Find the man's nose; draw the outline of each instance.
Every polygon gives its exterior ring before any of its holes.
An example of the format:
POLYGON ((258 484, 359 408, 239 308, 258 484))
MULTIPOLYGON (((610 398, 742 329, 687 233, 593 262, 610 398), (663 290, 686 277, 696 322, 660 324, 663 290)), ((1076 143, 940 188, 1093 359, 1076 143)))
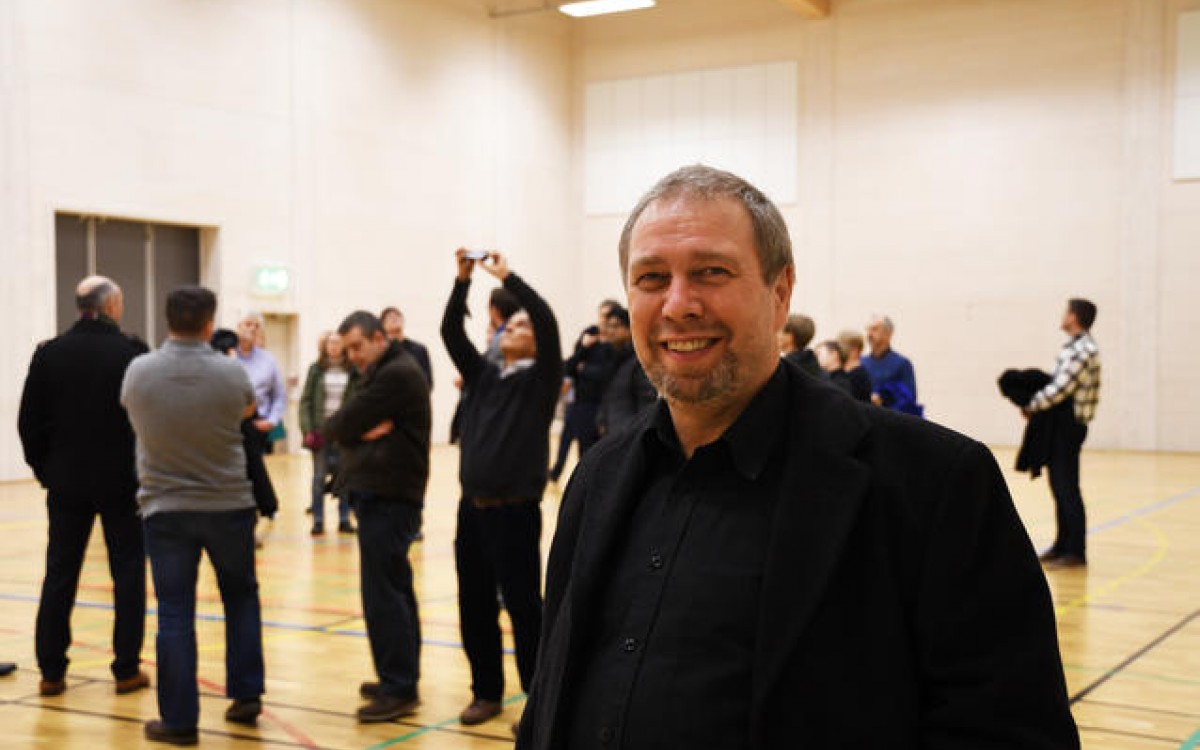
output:
POLYGON ((665 318, 673 320, 680 320, 700 317, 702 313, 702 307, 696 287, 685 277, 673 277, 666 290, 662 308, 662 313, 665 318))

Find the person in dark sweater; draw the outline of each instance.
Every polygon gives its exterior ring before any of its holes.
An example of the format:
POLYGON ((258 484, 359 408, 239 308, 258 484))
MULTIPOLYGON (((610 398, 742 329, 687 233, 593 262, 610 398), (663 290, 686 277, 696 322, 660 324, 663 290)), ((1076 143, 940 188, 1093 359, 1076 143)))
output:
POLYGON ((827 377, 818 362, 814 353, 808 346, 815 334, 815 324, 811 317, 798 314, 790 314, 777 336, 778 344, 782 356, 797 365, 808 374, 821 380, 827 377))
MULTIPOLYGON (((844 371, 845 361, 844 351, 836 340, 826 340, 816 345, 813 349, 817 361, 831 382, 854 397, 854 385, 848 373, 844 371)), ((858 400, 869 402, 869 388, 867 393, 858 400)))
POLYGON ((323 435, 340 446, 341 462, 334 492, 346 492, 358 516, 361 592, 367 634, 378 679, 361 684, 359 694, 370 702, 357 710, 357 718, 362 723, 385 722, 414 713, 418 705, 420 628, 408 550, 419 526, 429 472, 431 417, 429 385, 417 362, 396 342, 386 338, 379 320, 367 311, 355 311, 338 328, 348 358, 361 374, 357 392, 324 422, 323 435))
POLYGON ((605 391, 597 418, 597 430, 602 437, 618 432, 645 408, 656 401, 657 393, 647 377, 633 350, 628 309, 619 306, 610 312, 606 320, 606 339, 613 352, 613 374, 605 391))
POLYGON ((864 346, 864 340, 862 335, 856 331, 846 330, 838 334, 837 341, 843 352, 845 359, 844 370, 849 378, 851 386, 851 394, 858 401, 871 402, 872 387, 870 377, 861 363, 861 357, 864 346))
POLYGON ((513 624, 517 666, 524 691, 532 684, 542 617, 540 537, 543 523, 539 504, 547 481, 549 430, 558 397, 563 368, 557 321, 546 302, 510 269, 504 255, 492 252, 481 265, 521 302, 522 309, 508 320, 499 345, 505 360, 499 367, 480 354, 464 331, 467 296, 475 264, 461 248, 457 253, 457 276, 442 322, 442 338, 464 382, 461 441, 460 480, 462 487, 455 547, 459 592, 459 611, 463 642, 471 669, 473 699, 460 715, 461 723, 474 726, 501 713, 504 687, 497 587, 513 624))
POLYGON ((38 693, 47 697, 66 691, 67 653, 71 638, 70 618, 89 539, 96 517, 100 516, 114 588, 113 673, 118 694, 148 687, 148 677, 139 669, 145 618, 145 571, 142 529, 135 499, 138 484, 134 466, 135 438, 126 413, 118 401, 122 380, 130 361, 149 350, 143 342, 119 330, 124 300, 119 286, 103 276, 84 278, 75 292, 80 317, 67 332, 39 346, 32 357, 20 403, 18 426, 25 459, 47 493, 49 524, 46 566, 37 615, 35 640, 38 665, 42 675, 38 693))
POLYGON ((593 325, 583 331, 575 347, 574 353, 564 363, 564 372, 573 385, 574 398, 566 407, 562 432, 560 437, 556 460, 550 471, 550 480, 557 482, 565 466, 571 443, 577 441, 580 457, 600 439, 597 430, 597 417, 602 398, 613 371, 613 350, 604 339, 600 328, 593 325))
POLYGON ((388 306, 380 314, 380 320, 386 336, 390 339, 399 343, 416 361, 425 375, 432 391, 433 385, 432 365, 427 347, 419 342, 407 337, 405 333, 405 317, 399 309, 393 306, 388 306))
MULTIPOLYGON (((273 520, 278 510, 278 498, 265 465, 261 435, 255 426, 253 418, 247 418, 242 421, 240 428, 243 435, 243 449, 246 455, 247 475, 251 483, 253 497, 260 514, 265 518, 273 520)), ((238 347, 238 334, 232 330, 222 328, 214 331, 209 342, 214 349, 228 356, 234 356, 233 352, 238 347)), ((256 541, 256 547, 262 547, 261 541, 256 541)))

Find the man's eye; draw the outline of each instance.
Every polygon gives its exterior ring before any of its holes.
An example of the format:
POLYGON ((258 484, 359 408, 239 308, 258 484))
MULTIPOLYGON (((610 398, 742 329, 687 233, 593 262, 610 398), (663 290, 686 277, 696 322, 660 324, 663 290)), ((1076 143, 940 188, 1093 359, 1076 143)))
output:
POLYGON ((668 278, 667 274, 659 272, 648 272, 636 276, 635 283, 636 286, 643 289, 656 288, 660 287, 666 283, 668 278))
POLYGON ((730 271, 723 267, 717 267, 707 267, 700 270, 700 275, 706 277, 722 277, 730 275, 730 271))

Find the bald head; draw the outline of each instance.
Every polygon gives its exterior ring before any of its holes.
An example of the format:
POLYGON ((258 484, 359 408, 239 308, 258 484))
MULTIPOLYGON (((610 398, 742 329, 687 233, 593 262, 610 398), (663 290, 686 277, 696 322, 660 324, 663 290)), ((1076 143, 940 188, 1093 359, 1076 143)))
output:
POLYGON ((95 317, 102 314, 119 323, 123 313, 123 297, 119 286, 109 278, 97 275, 87 277, 80 282, 76 289, 75 295, 76 305, 82 317, 95 317))

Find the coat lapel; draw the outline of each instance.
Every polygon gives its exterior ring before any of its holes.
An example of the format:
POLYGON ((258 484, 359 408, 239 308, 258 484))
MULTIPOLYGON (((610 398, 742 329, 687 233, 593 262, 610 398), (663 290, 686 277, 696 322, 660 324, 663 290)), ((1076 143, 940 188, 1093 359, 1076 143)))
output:
POLYGON ((807 380, 801 372, 789 372, 791 384, 789 435, 780 497, 777 502, 764 575, 758 634, 754 657, 753 716, 759 716, 765 700, 781 676, 789 654, 804 631, 836 567, 870 482, 870 469, 852 454, 870 427, 861 407, 827 388, 807 380))
MULTIPOLYGON (((641 417, 629 440, 607 449, 608 453, 589 467, 586 485, 579 489, 583 494, 583 516, 571 561, 570 574, 555 627, 550 634, 551 642, 542 644, 543 654, 554 653, 557 658, 539 660, 540 714, 535 725, 535 747, 559 747, 563 717, 556 715, 563 704, 563 692, 572 668, 578 666, 574 659, 584 627, 595 620, 609 569, 606 563, 637 500, 636 491, 645 466, 641 427, 654 409, 649 409, 641 417)), ((577 502, 570 489, 563 502, 577 502)))
MULTIPOLYGON (((645 455, 642 441, 644 421, 639 420, 639 428, 621 456, 613 456, 613 460, 598 463, 592 472, 586 498, 585 514, 572 567, 572 601, 577 618, 595 604, 609 571, 606 561, 637 500, 638 485, 645 468, 645 455)), ((655 410, 647 410, 649 415, 655 410)))

